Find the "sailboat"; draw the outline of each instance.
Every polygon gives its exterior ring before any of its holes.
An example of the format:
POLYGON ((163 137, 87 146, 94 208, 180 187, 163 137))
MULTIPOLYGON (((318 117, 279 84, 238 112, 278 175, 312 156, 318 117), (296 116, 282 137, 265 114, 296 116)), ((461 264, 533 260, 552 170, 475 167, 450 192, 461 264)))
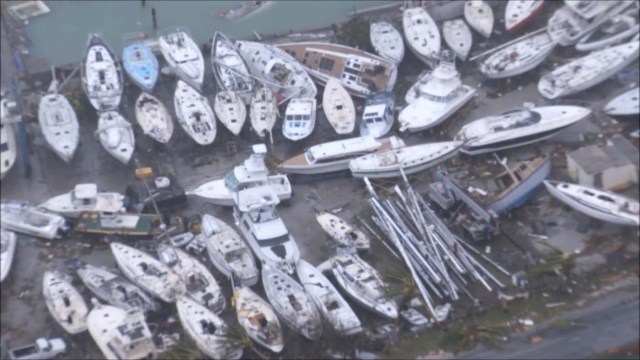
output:
POLYGON ((143 41, 137 33, 123 35, 123 41, 122 60, 124 69, 133 82, 144 91, 151 92, 155 86, 159 76, 159 66, 157 58, 149 46, 143 41))
POLYGON ((109 111, 100 113, 96 134, 104 149, 115 158, 124 164, 128 164, 131 158, 135 148, 135 138, 131 124, 121 115, 115 111, 109 111))
POLYGON ((433 66, 440 52, 441 44, 440 32, 435 22, 425 9, 421 7, 416 7, 412 8, 406 8, 403 13, 402 23, 405 36, 408 46, 411 50, 418 58, 429 66, 433 66))
POLYGON ((323 95, 323 110, 327 119, 337 134, 348 134, 354 131, 356 119, 355 107, 351 97, 338 80, 332 78, 326 83, 323 95))
POLYGON ((446 43, 450 49, 454 51, 460 60, 466 61, 473 43, 473 39, 471 31, 463 19, 459 19, 445 21, 443 24, 443 36, 446 43))
POLYGON ((0 282, 4 280, 7 276, 11 268, 16 248, 16 234, 12 231, 0 228, 0 282))
POLYGON ((555 44, 547 33, 543 33, 532 35, 505 47, 492 54, 481 63, 479 68, 482 73, 488 78, 494 79, 507 78, 525 73, 535 68, 545 60, 550 55, 554 48, 555 44))
POLYGON ((523 27, 534 18, 541 13, 544 4, 544 0, 509 0, 505 8, 504 22, 507 32, 514 33, 523 27))
POLYGON ((486 38, 489 38, 493 30, 494 24, 494 16, 491 8, 486 1, 478 0, 467 0, 464 5, 464 17, 471 27, 486 38))
POLYGON ((194 89, 180 79, 177 83, 174 96, 174 106, 179 123, 187 134, 197 143, 201 145, 208 145, 214 142, 217 132, 217 128, 214 113, 207 100, 194 89))
POLYGON ((258 136, 262 138, 268 133, 270 134, 277 120, 278 114, 277 102, 273 92, 268 87, 260 87, 255 93, 250 104, 250 116, 251 126, 258 136))
POLYGON ((43 276, 43 283, 42 287, 46 305, 54 319, 62 326, 64 330, 71 334, 77 334, 87 330, 86 316, 88 312, 88 308, 84 300, 78 290, 73 287, 69 276, 58 271, 46 270, 43 276))
POLYGON ((70 162, 76 150, 79 143, 79 126, 75 111, 65 96, 54 91, 58 84, 54 77, 49 90, 54 90, 40 99, 38 110, 38 120, 45 139, 53 151, 62 159, 66 162, 70 162))
POLYGON ((188 29, 183 27, 177 27, 173 28, 168 28, 158 32, 158 42, 160 50, 166 61, 174 70, 180 79, 197 89, 201 90, 204 78, 204 59, 199 47, 193 39, 188 29))
POLYGON ((398 64, 401 62, 404 56, 405 48, 401 33, 393 25, 386 21, 381 20, 370 23, 370 41, 377 54, 386 59, 398 64))
POLYGON ((211 63, 219 91, 231 91, 238 95, 247 106, 249 104, 253 96, 255 89, 255 81, 251 76, 248 64, 235 47, 232 41, 220 32, 216 31, 213 36, 211 50, 211 63))
POLYGON ((143 131, 144 134, 163 144, 168 143, 172 136, 174 128, 173 120, 168 110, 157 97, 142 91, 135 103, 135 113, 137 121, 143 131))
MULTIPOLYGON (((17 157, 17 145, 14 131, 10 122, 5 123, 4 120, 0 124, 0 179, 2 179, 14 165, 17 157)), ((4 98, 2 101, 2 106, 6 105, 4 98)))
POLYGON ((604 111, 607 115, 614 116, 629 116, 638 115, 640 112, 640 89, 637 85, 636 87, 630 89, 623 93, 618 95, 608 102, 604 107, 604 111))
POLYGON ((93 33, 89 35, 83 64, 81 66, 82 83, 84 90, 92 105, 97 111, 116 110, 120 103, 123 91, 123 82, 122 73, 114 55, 99 34, 93 33))
POLYGON ((236 93, 230 90, 217 92, 214 103, 214 110, 217 117, 224 126, 233 134, 237 136, 239 135, 246 120, 246 105, 236 93))

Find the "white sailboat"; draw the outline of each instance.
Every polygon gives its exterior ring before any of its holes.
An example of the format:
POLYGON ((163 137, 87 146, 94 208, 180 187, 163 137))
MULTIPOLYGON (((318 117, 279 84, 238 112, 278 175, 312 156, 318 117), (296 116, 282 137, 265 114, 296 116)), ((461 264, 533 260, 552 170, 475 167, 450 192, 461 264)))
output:
POLYGON ((15 253, 16 247, 16 234, 12 231, 0 228, 0 282, 2 282, 8 275, 12 265, 15 253))
MULTIPOLYGON (((11 123, 5 123, 3 118, 3 122, 0 122, 0 179, 4 178, 4 177, 13 166, 15 164, 17 156, 17 145, 14 131, 11 123)), ((3 98, 3 105, 5 104, 3 98)))
POLYGON ((49 145, 58 156, 66 162, 70 162, 76 150, 79 143, 79 126, 75 111, 65 96, 57 93, 51 93, 42 97, 39 104, 38 113, 38 120, 45 139, 49 145))
POLYGON ((530 36, 499 50, 484 60, 479 67, 480 71, 488 78, 494 79, 507 78, 525 73, 535 68, 547 58, 554 48, 555 44, 547 33, 542 33, 530 36))
POLYGON ((539 14, 541 13, 544 4, 544 0, 509 0, 505 8, 505 15, 504 19, 505 29, 509 32, 513 33, 520 29, 539 14))
POLYGON ((174 96, 174 106, 178 121, 187 134, 200 145, 207 145, 214 142, 217 132, 217 128, 214 113, 207 100, 194 89, 186 83, 180 80, 178 80, 174 96))
POLYGON ((46 305, 53 318, 62 326, 64 330, 71 334, 77 334, 87 330, 86 316, 88 312, 88 308, 80 293, 72 286, 70 276, 57 271, 47 270, 43 276, 43 293, 46 305))
POLYGON ((604 111, 607 115, 614 116, 629 116, 638 115, 640 112, 640 89, 637 85, 636 87, 630 89, 623 93, 618 95, 608 102, 604 107, 604 111))
POLYGON ((34 236, 45 238, 50 240, 61 237, 63 231, 67 231, 67 225, 65 219, 61 216, 54 214, 42 209, 32 206, 25 202, 3 200, 0 204, 0 225, 5 229, 34 236))
POLYGON ((227 90, 218 92, 216 95, 214 103, 214 110, 217 117, 224 126, 234 135, 239 136, 246 119, 246 105, 236 93, 232 91, 227 90))
POLYGON ((450 49, 454 51, 460 60, 466 61, 472 46, 473 40, 471 31, 463 19, 459 19, 445 21, 443 24, 443 36, 446 43, 450 49))
POLYGON ((115 111, 101 112, 98 122, 98 128, 96 134, 104 149, 115 158, 124 164, 128 164, 131 158, 135 148, 135 138, 131 124, 121 115, 115 111))
POLYGON ((91 33, 89 36, 83 63, 81 67, 82 82, 84 90, 92 105, 97 111, 116 110, 120 103, 123 91, 123 76, 114 54, 105 43, 99 34, 91 33))
POLYGON ((255 81, 251 76, 248 64, 241 56, 231 40, 221 33, 216 31, 212 39, 211 56, 211 62, 214 74, 219 90, 225 90, 234 92, 243 100, 244 104, 248 105, 253 97, 255 88, 255 81))
POLYGON ((351 97, 338 80, 332 78, 326 83, 323 95, 323 110, 327 119, 334 129, 337 134, 348 134, 352 133, 355 127, 356 118, 355 107, 351 97))
POLYGON ((201 90, 204 78, 204 59, 202 53, 187 28, 175 27, 177 28, 169 28, 158 32, 158 43, 162 54, 166 61, 175 71, 178 77, 196 89, 201 90))
POLYGON ((617 15, 612 17, 609 21, 605 22, 599 27, 583 37, 576 43, 575 48, 578 51, 587 52, 601 49, 609 46, 616 45, 622 42, 629 41, 629 39, 638 33, 640 26, 632 16, 626 15, 617 15))
POLYGON ((316 102, 315 98, 294 98, 288 103, 285 114, 282 129, 284 137, 293 141, 297 141, 308 137, 314 130, 316 122, 316 102))
POLYGON ((77 184, 72 191, 55 196, 40 204, 39 206, 53 212, 57 213, 66 217, 75 218, 79 217, 82 212, 87 211, 105 212, 112 213, 124 211, 124 195, 113 192, 98 192, 96 184, 90 183, 85 184, 77 184))
POLYGON ((494 16, 491 8, 487 2, 480 0, 467 0, 464 5, 464 17, 471 27, 486 38, 489 38, 493 30, 494 24, 494 16))
POLYGON ((371 136, 375 138, 379 138, 387 134, 391 129, 395 120, 395 99, 393 93, 376 93, 366 100, 361 122, 360 125, 360 136, 371 136))
POLYGON ((386 21, 381 20, 370 23, 370 41, 374 49, 378 55, 397 64, 401 62, 404 56, 405 48, 401 33, 393 25, 386 21))
POLYGON ((324 212, 316 215, 316 219, 324 231, 341 246, 348 247, 354 247, 359 250, 368 250, 370 247, 370 240, 363 232, 355 228, 336 215, 324 212))
POLYGON ((402 23, 405 36, 408 46, 417 57, 428 65, 433 66, 440 52, 441 42, 440 34, 437 25, 433 19, 424 8, 420 7, 406 8, 403 13, 402 23))
POLYGON ((174 125, 170 114, 168 110, 157 97, 145 92, 141 92, 135 104, 135 113, 136 119, 144 134, 163 144, 169 143, 174 130, 174 125))
POLYGON ((278 114, 277 102, 273 92, 267 87, 257 89, 251 101, 250 108, 250 114, 251 126, 258 136, 262 138, 268 133, 270 134, 277 120, 278 114))

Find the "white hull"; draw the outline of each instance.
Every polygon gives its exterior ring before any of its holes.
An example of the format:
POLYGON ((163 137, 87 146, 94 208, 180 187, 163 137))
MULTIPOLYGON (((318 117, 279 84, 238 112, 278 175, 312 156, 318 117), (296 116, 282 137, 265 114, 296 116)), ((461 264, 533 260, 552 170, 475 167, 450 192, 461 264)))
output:
POLYGON ((541 12, 544 4, 544 0, 509 0, 505 8, 505 14, 504 21, 506 32, 515 32, 541 12))
POLYGON ((440 32, 435 22, 425 9, 419 7, 404 9, 402 23, 405 36, 408 46, 415 55, 429 66, 433 66, 440 52, 441 44, 440 32))
POLYGON ((168 143, 172 136, 174 129, 174 125, 170 113, 158 98, 148 93, 142 92, 138 98, 135 105, 135 115, 138 123, 143 131, 144 134, 159 142, 164 144, 168 143))
MULTIPOLYGON (((234 206, 235 204, 232 193, 225 185, 224 178, 207 182, 200 185, 193 190, 187 191, 187 195, 195 195, 206 199, 213 204, 223 206, 234 206)), ((289 200, 292 195, 292 189, 289 181, 286 175, 277 174, 268 176, 268 182, 274 189, 278 195, 278 198, 283 201, 289 200)))
POLYGON ((471 100, 472 100, 476 92, 475 89, 467 85, 463 85, 459 95, 449 103, 444 106, 441 103, 437 103, 426 100, 420 99, 410 104, 402 110, 398 116, 398 119, 401 124, 401 131, 418 132, 432 128, 442 123, 471 100))
POLYGON ((590 41, 591 37, 598 31, 596 30, 585 36, 578 41, 575 46, 577 51, 588 52, 598 50, 610 46, 616 45, 638 33, 640 25, 636 24, 634 18, 629 18, 630 22, 629 27, 625 30, 621 31, 603 39, 590 41))
POLYGON ((58 215, 50 213, 24 203, 14 202, 3 202, 0 206, 1 211, 0 224, 3 228, 17 232, 38 237, 46 238, 51 240, 60 237, 61 231, 66 230, 67 226, 64 218, 58 215))
POLYGON ((367 99, 360 123, 360 137, 370 136, 377 139, 387 134, 391 129, 395 120, 395 99, 393 93, 378 93, 367 99))
POLYGON ((238 322, 244 329, 252 340, 264 347, 275 353, 281 353, 284 347, 282 329, 279 321, 272 307, 265 301, 248 287, 232 282, 233 286, 233 296, 238 322))
POLYGON ((445 21, 443 24, 443 36, 448 47, 454 51, 460 60, 466 61, 473 43, 473 39, 471 31, 463 19, 457 19, 455 20, 445 21))
POLYGON ((45 271, 43 278, 43 293, 47 307, 55 320, 70 334, 77 334, 87 330, 86 316, 88 312, 88 308, 80 293, 71 285, 69 276, 56 271, 45 271))
POLYGON ((90 34, 89 37, 83 64, 81 64, 82 81, 85 92, 93 107, 100 112, 112 110, 117 110, 120 103, 123 91, 123 79, 122 72, 113 53, 104 42, 98 34, 90 34))
POLYGON ((255 82, 250 73, 248 65, 235 48, 233 43, 225 36, 221 32, 216 32, 212 40, 211 55, 211 63, 213 71, 219 91, 225 90, 235 92, 247 106, 250 103, 255 90, 255 82))
POLYGON ((498 51, 485 59, 481 64, 479 68, 482 73, 488 78, 493 79, 507 78, 525 73, 533 69, 543 62, 549 55, 554 50, 555 44, 547 33, 541 33, 521 40, 498 51))
POLYGON ((214 142, 217 132, 217 127, 214 114, 206 98, 202 96, 188 84, 178 80, 174 96, 174 107, 178 121, 186 133, 197 143, 201 145, 208 145, 214 142))
POLYGON ((261 88, 256 91, 254 96, 251 100, 250 111, 251 126, 258 136, 262 137, 271 132, 276 122, 278 114, 277 102, 273 93, 269 88, 261 88))
POLYGON ((492 9, 485 1, 479 0, 470 0, 465 2, 464 9, 464 17, 471 27, 486 38, 489 38, 493 30, 494 22, 494 17, 492 9))
POLYGON ((607 103, 604 108, 604 112, 608 115, 615 116, 625 116, 638 115, 640 112, 640 88, 636 86, 636 87, 629 90, 617 96, 607 103))
POLYGON ((401 33, 392 25, 385 21, 377 21, 370 24, 370 40, 374 49, 378 55, 397 64, 401 62, 404 56, 405 49, 401 33))
POLYGON ((89 198, 78 199, 75 190, 67 193, 55 196, 39 205, 41 207, 64 216, 72 218, 78 218, 82 212, 89 211, 114 213, 122 211, 124 206, 124 195, 113 192, 109 192, 97 193, 89 198))
POLYGON ((127 121, 118 113, 114 111, 110 111, 101 113, 98 123, 98 128, 96 132, 103 147, 109 154, 124 164, 128 164, 131 158, 135 148, 135 138, 131 124, 127 121))
POLYGON ((16 247, 16 234, 12 231, 0 228, 0 240, 1 244, 0 263, 0 282, 2 282, 8 275, 12 265, 15 253, 16 247))
MULTIPOLYGON (((13 166, 15 164, 17 156, 17 147, 15 135, 12 124, 8 123, 0 123, 0 144, 2 144, 2 148, 0 154, 0 179, 4 178, 4 177, 13 166)), ((2 104, 4 105, 4 101, 2 104)))
POLYGON ((315 98, 294 98, 288 104, 285 114, 282 129, 284 137, 292 141, 298 141, 310 136, 316 126, 316 102, 315 98))
POLYGON ((368 250, 370 246, 370 240, 363 232, 355 228, 337 216, 327 213, 322 213, 317 215, 316 214, 316 219, 323 229, 328 235, 342 246, 349 247, 353 246, 358 249, 363 250, 368 250))
POLYGON ((331 78, 325 86, 323 97, 323 110, 329 122, 337 134, 349 134, 354 131, 356 119, 355 107, 350 95, 340 83, 338 80, 331 78))
POLYGON ((55 153, 66 162, 70 162, 74 154, 79 143, 79 127, 77 118, 75 112, 66 98, 60 94, 49 94, 42 97, 39 104, 38 116, 39 123, 46 141, 55 153))
POLYGON ((246 105, 238 95, 232 91, 221 91, 216 94, 214 105, 214 110, 217 117, 224 126, 234 135, 239 136, 246 119, 246 105))
POLYGON ((174 70, 178 77, 189 84, 196 89, 200 90, 202 86, 204 77, 204 59, 199 47, 192 38, 188 30, 179 28, 164 31, 158 37, 158 43, 162 54, 166 61, 174 70))

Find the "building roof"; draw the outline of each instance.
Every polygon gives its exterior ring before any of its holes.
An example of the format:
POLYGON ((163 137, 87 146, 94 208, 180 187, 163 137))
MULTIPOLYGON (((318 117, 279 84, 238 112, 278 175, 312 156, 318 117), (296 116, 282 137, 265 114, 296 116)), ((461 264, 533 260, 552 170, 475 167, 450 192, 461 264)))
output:
POLYGON ((608 145, 613 147, 630 160, 630 161, 636 168, 640 166, 640 154, 639 149, 624 137, 619 134, 617 134, 608 140, 608 145))
POLYGON ((608 146, 602 147, 595 145, 590 145, 576 150, 568 154, 567 157, 572 159, 583 171, 590 175, 604 172, 606 170, 612 168, 616 168, 632 164, 634 163, 614 146, 608 146))

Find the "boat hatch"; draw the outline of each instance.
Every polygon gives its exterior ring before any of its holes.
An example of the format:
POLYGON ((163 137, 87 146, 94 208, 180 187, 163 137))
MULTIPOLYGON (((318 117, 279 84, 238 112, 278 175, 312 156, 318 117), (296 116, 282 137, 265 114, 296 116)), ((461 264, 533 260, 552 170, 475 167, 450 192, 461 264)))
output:
POLYGON ((211 321, 201 320, 200 321, 200 325, 201 323, 203 333, 208 334, 214 335, 216 331, 216 327, 211 321))
POLYGON ((264 314, 260 313, 248 319, 250 320, 250 321, 253 326, 267 327, 268 323, 266 318, 265 318, 264 314))
POLYGON ((95 59, 95 61, 98 62, 102 62, 103 60, 102 52, 100 51, 96 51, 95 56, 96 54, 95 59))
POLYGON ((303 310, 301 305, 293 294, 288 294, 287 297, 289 302, 294 309, 294 310, 299 311, 303 310))

